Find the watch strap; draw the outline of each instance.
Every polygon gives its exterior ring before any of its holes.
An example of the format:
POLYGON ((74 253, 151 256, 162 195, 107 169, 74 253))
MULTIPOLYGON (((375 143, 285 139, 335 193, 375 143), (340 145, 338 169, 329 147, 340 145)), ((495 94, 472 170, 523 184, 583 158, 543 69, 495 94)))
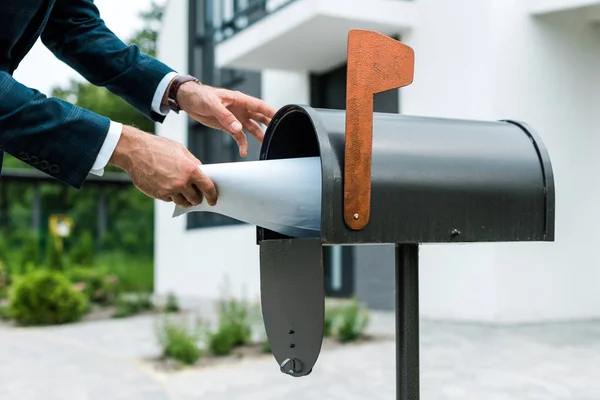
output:
POLYGON ((171 82, 169 88, 167 97, 169 108, 178 114, 181 109, 177 101, 177 95, 180 88, 183 84, 192 81, 200 83, 198 79, 190 75, 177 75, 171 82))

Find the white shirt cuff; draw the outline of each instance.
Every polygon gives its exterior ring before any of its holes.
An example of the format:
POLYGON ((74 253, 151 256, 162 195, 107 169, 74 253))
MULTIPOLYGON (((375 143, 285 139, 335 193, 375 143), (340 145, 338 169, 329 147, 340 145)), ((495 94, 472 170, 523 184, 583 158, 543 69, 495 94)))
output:
POLYGON ((120 138, 123 128, 123 124, 112 121, 111 120, 108 132, 100 151, 92 168, 90 172, 95 175, 102 176, 105 168, 113 153, 120 138))
POLYGON ((167 105, 162 105, 162 100, 167 89, 170 83, 178 74, 175 72, 170 72, 161 80, 155 92, 152 102, 152 110, 157 113, 161 115, 166 116, 170 109, 167 105))

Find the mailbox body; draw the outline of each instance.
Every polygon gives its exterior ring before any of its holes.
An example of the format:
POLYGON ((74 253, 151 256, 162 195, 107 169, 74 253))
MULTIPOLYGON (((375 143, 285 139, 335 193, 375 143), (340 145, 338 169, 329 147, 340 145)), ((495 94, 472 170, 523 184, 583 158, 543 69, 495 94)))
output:
MULTIPOLYGON (((524 124, 506 121, 490 122, 405 116, 396 114, 374 113, 373 134, 371 209, 369 224, 363 230, 352 230, 346 226, 343 216, 343 187, 345 111, 317 109, 296 105, 288 105, 279 110, 267 129, 260 156, 260 160, 320 156, 322 169, 321 240, 324 245, 345 244, 546 241, 554 241, 554 180, 549 156, 541 140, 524 124)), ((280 234, 258 227, 258 241, 286 238, 280 234)))

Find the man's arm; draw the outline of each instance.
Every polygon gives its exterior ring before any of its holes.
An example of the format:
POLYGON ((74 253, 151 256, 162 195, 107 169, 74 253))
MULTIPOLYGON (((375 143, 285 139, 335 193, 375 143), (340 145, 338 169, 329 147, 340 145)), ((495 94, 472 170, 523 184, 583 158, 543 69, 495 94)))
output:
MULTIPOLYGON (((57 0, 42 36, 43 43, 61 60, 79 72, 92 84, 105 87, 155 121, 162 122, 168 110, 161 102, 172 79, 176 74, 173 70, 149 55, 142 54, 137 46, 128 46, 111 32, 100 18, 99 12, 92 0, 57 0)), ((185 147, 163 138, 141 133, 130 127, 123 127, 120 135, 117 124, 111 122, 106 139, 92 170, 103 167, 107 158, 110 165, 114 165, 126 171, 139 189, 150 196, 182 205, 197 204, 204 195, 211 204, 217 200, 214 185, 198 168, 199 162, 185 147)), ((268 124, 276 110, 258 99, 236 92, 199 85, 184 84, 177 95, 181 110, 205 125, 228 132, 237 142, 242 156, 246 156, 248 146, 243 127, 260 141, 264 135, 258 123, 268 124)))
POLYGON ((126 101, 154 121, 162 122, 169 108, 159 106, 162 96, 175 72, 169 67, 149 55, 143 54, 137 46, 125 44, 105 25, 96 6, 92 0, 56 0, 55 4, 41 38, 45 46, 54 53, 56 57, 77 71, 92 84, 106 88, 126 101))
POLYGON ((80 189, 92 166, 99 161, 118 167, 128 172, 137 188, 151 197, 180 204, 198 204, 205 196, 209 204, 215 204, 218 196, 214 184, 198 167, 201 163, 183 145, 168 139, 140 131, 132 127, 115 124, 107 118, 56 98, 48 98, 40 92, 22 85, 6 72, 0 71, 0 150, 5 151, 37 169, 74 188, 80 189), (121 129, 116 143, 110 144, 115 149, 103 156, 99 153, 109 140, 107 131, 121 129))
POLYGON ((49 98, 37 91, 22 85, 6 72, 0 71, 0 148, 30 165, 75 188, 80 188, 97 158, 111 125, 109 119, 56 98, 49 98))

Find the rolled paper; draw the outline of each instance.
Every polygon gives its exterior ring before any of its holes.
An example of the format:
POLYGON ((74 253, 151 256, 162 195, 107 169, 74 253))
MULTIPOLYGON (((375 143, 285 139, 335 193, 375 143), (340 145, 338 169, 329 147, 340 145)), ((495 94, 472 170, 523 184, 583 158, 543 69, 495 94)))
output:
POLYGON ((209 206, 205 199, 200 205, 188 208, 176 206, 173 214, 173 218, 192 212, 214 212, 253 225, 265 228, 294 238, 319 237, 321 225, 321 192, 322 178, 320 157, 251 161, 200 165, 199 167, 215 184, 218 194, 218 200, 216 206, 209 206))

